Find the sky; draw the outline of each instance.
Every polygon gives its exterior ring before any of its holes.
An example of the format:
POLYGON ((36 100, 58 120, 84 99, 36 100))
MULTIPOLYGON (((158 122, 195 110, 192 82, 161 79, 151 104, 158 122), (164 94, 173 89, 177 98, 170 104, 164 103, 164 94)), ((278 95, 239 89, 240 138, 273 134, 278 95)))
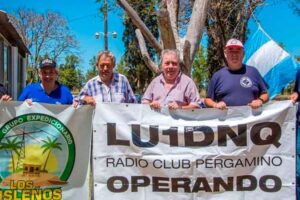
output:
MULTIPOLYGON (((294 56, 300 56, 300 16, 295 13, 291 7, 290 0, 271 0, 273 1, 266 1, 269 2, 266 6, 262 7, 255 12, 255 17, 259 22, 268 35, 277 43, 283 43, 285 50, 294 56)), ((256 30, 256 25, 252 19, 249 23, 249 28, 252 30, 256 30)), ((251 30, 250 35, 252 31, 251 30)))
MULTIPOLYGON (((18 8, 28 8, 36 10, 38 12, 43 12, 50 10, 58 12, 66 18, 72 31, 79 43, 79 47, 78 51, 81 59, 81 66, 83 71, 86 71, 89 67, 89 60, 99 52, 99 51, 104 49, 104 40, 102 34, 97 40, 95 37, 95 32, 103 32, 104 29, 103 18, 99 12, 99 5, 93 0, 25 0, 0 0, 0 10, 6 11, 7 13, 11 13, 18 8)), ((300 56, 300 17, 291 9, 289 0, 267 0, 267 5, 260 8, 255 12, 255 16, 263 28, 274 41, 278 43, 283 43, 286 50, 291 54, 295 56, 300 56)), ((113 11, 109 13, 108 20, 108 30, 110 33, 116 31, 118 35, 116 39, 109 36, 109 41, 108 45, 110 50, 116 55, 117 61, 119 61, 124 52, 124 45, 122 41, 122 34, 124 30, 122 23, 122 12, 113 11)), ((250 34, 256 29, 256 25, 253 20, 249 22, 250 34)))

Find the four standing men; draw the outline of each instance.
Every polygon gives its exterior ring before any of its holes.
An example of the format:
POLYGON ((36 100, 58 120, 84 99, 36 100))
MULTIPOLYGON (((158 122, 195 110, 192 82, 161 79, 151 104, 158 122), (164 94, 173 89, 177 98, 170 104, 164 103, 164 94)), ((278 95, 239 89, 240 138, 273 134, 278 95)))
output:
MULTIPOLYGON (((244 65, 242 62, 244 54, 243 44, 237 39, 231 39, 225 44, 224 53, 228 66, 225 66, 214 74, 210 82, 205 100, 206 106, 220 109, 224 109, 228 106, 237 106, 248 105, 255 109, 259 107, 269 99, 267 87, 257 69, 253 67, 244 65)), ((180 65, 179 54, 177 50, 167 49, 161 53, 161 63, 162 73, 151 82, 148 87, 142 98, 142 103, 149 104, 151 108, 158 109, 165 106, 171 109, 187 109, 200 108, 201 102, 198 90, 193 80, 181 72, 180 65)), ((113 72, 115 64, 115 56, 109 51, 101 51, 97 57, 97 67, 99 75, 89 80, 82 89, 75 101, 75 105, 82 104, 96 105, 96 102, 136 103, 136 99, 131 87, 127 79, 124 75, 113 72)), ((41 83, 31 84, 24 88, 21 95, 18 99, 20 101, 26 101, 30 104, 33 102, 39 102, 55 104, 72 104, 73 98, 68 88, 57 83, 58 74, 55 61, 48 59, 41 61, 39 75, 41 83)), ((0 99, 10 100, 10 96, 4 95, 0 99)))

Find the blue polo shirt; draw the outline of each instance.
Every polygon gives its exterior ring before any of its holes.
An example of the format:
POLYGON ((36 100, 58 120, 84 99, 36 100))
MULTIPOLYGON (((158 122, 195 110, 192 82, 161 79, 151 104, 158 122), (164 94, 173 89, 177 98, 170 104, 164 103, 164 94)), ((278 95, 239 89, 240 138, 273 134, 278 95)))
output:
POLYGON ((41 83, 34 83, 25 87, 22 92, 18 99, 18 101, 23 101, 27 99, 32 99, 33 102, 45 103, 54 104, 72 104, 73 102, 73 97, 69 89, 65 86, 58 84, 58 87, 53 91, 49 94, 47 94, 41 86, 41 83))
POLYGON ((227 106, 240 106, 247 105, 253 100, 258 98, 263 93, 267 93, 267 87, 263 79, 256 68, 249 66, 243 65, 241 69, 237 70, 231 70, 227 67, 222 68, 214 74, 210 82, 207 93, 207 97, 212 99, 217 102, 224 101, 227 106))

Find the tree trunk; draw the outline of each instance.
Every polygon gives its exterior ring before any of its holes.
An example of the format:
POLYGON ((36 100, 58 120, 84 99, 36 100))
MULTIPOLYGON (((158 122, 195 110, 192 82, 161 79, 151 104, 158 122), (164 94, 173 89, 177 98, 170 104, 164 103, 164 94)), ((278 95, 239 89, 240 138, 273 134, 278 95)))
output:
MULTIPOLYGON (((178 49, 180 52, 180 61, 182 68, 183 72, 190 76, 191 72, 192 63, 194 59, 196 51, 198 50, 206 18, 209 0, 195 0, 193 10, 191 17, 186 35, 183 44, 180 43, 179 33, 177 23, 178 4, 179 0, 162 0, 162 1, 158 15, 161 36, 163 47, 158 43, 149 30, 139 17, 135 10, 128 4, 126 0, 118 0, 118 2, 124 10, 125 10, 135 26, 141 31, 143 35, 150 44, 156 49, 159 55, 163 48, 167 48, 178 49)), ((145 49, 140 51, 145 52, 145 49)), ((147 64, 148 68, 151 65, 147 64)))
POLYGON ((167 0, 167 9, 169 13, 169 17, 171 22, 171 28, 173 32, 174 37, 176 45, 176 47, 179 51, 181 50, 181 46, 180 39, 178 32, 178 16, 179 4, 179 0, 167 0))
POLYGON ((51 150, 47 150, 49 151, 44 165, 43 170, 44 171, 46 171, 46 168, 48 160, 50 156, 51 150))
POLYGON ((13 174, 15 171, 15 165, 14 161, 13 152, 11 150, 11 154, 12 164, 13 174))
POLYGON ((161 8, 157 13, 158 24, 159 26, 161 38, 163 44, 163 48, 166 49, 176 49, 176 44, 173 30, 172 29, 171 23, 168 11, 164 8, 161 8))
POLYGON ((209 0, 195 0, 194 4, 191 18, 189 23, 185 42, 184 40, 183 52, 190 52, 188 53, 183 53, 184 58, 183 59, 185 63, 186 70, 190 73, 191 71, 191 66, 195 56, 196 51, 199 49, 199 46, 202 34, 204 27, 207 14, 209 0))

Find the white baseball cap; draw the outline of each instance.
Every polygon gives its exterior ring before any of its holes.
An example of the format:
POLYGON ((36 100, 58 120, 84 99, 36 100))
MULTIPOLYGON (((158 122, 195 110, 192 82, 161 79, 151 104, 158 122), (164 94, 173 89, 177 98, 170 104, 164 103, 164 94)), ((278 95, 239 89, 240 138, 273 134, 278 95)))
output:
POLYGON ((225 48, 244 48, 244 47, 241 41, 237 39, 233 38, 229 40, 228 40, 226 44, 225 48))

